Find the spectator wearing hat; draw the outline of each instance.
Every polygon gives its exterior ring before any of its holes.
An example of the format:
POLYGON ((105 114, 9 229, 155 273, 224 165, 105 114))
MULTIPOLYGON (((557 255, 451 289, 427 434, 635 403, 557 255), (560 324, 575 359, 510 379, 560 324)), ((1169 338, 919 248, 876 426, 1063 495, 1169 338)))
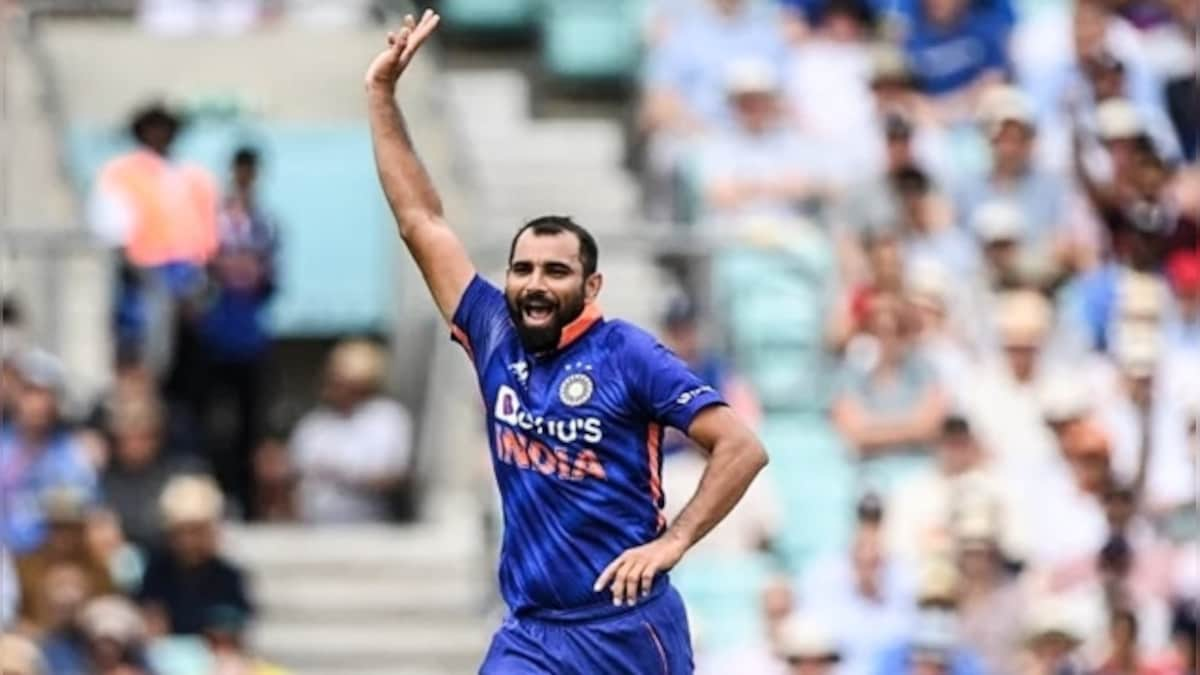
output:
POLYGON ((959 596, 959 625, 963 642, 978 654, 988 673, 1015 673, 1019 667, 1015 657, 1019 650, 1021 639, 1021 621, 1024 602, 1016 579, 1011 571, 1001 539, 1004 515, 985 503, 965 510, 954 521, 954 547, 961 584, 959 596))
POLYGON ((882 650, 894 644, 904 636, 911 625, 913 605, 913 588, 907 569, 901 562, 890 557, 886 551, 881 524, 884 517, 877 497, 869 496, 860 505, 858 524, 850 547, 845 553, 815 560, 803 574, 801 594, 805 614, 821 617, 839 641, 842 673, 846 675, 868 675, 875 672, 878 657, 882 650))
POLYGON ((0 539, 17 555, 28 553, 42 544, 47 530, 42 504, 44 493, 55 488, 75 489, 89 501, 94 498, 96 478, 79 441, 60 422, 59 405, 64 383, 62 368, 57 358, 38 350, 30 350, 19 356, 15 363, 17 382, 5 384, 17 386, 17 409, 14 419, 0 429, 0 539))
POLYGON ((43 658, 36 644, 23 636, 7 633, 0 633, 0 672, 4 675, 51 675, 46 671, 43 658))
POLYGON ((250 614, 252 610, 243 571, 218 553, 217 530, 223 504, 222 495, 212 480, 196 476, 179 476, 169 481, 159 501, 167 533, 167 547, 150 557, 137 598, 146 617, 146 622, 153 635, 199 635, 204 627, 207 613, 214 607, 228 606, 250 614))
POLYGON ((834 397, 831 412, 833 423, 860 463, 861 474, 868 486, 887 494, 897 481, 929 464, 931 447, 946 413, 947 397, 932 368, 913 346, 914 323, 908 308, 897 299, 881 296, 872 300, 867 323, 869 340, 863 342, 860 348, 849 350, 834 397))
POLYGON ((46 630, 52 626, 54 611, 44 591, 51 570, 60 565, 73 565, 84 575, 87 593, 83 600, 113 592, 113 582, 105 564, 96 558, 88 546, 85 531, 88 507, 83 496, 67 488, 48 491, 45 496, 43 509, 49 528, 44 542, 34 551, 18 558, 16 567, 21 590, 20 616, 23 623, 35 630, 46 630))
POLYGON ((1015 548, 1019 546, 1015 518, 1006 486, 986 468, 984 453, 973 436, 967 420, 960 415, 949 415, 943 424, 936 446, 936 464, 901 481, 889 498, 885 528, 889 550, 912 565, 932 554, 953 548, 956 516, 976 504, 983 504, 1000 521, 1009 526, 1009 530, 997 534, 1015 548))
POLYGON ((793 615, 787 619, 779 629, 775 652, 786 665, 786 670, 779 671, 788 675, 838 675, 840 671, 841 656, 839 647, 831 631, 817 616, 793 615))
POLYGON ((679 15, 664 39, 648 51, 642 84, 643 94, 638 127, 648 138, 645 182, 647 186, 646 205, 651 219, 667 221, 680 215, 673 204, 674 186, 689 160, 695 142, 702 134, 732 127, 734 117, 727 94, 727 65, 741 60, 762 61, 775 73, 784 65, 786 47, 777 9, 747 0, 704 0, 679 15))
POLYGON ((1188 372, 1195 361, 1182 354, 1164 351, 1158 329, 1142 322, 1126 320, 1117 328, 1114 347, 1115 359, 1120 376, 1120 387, 1101 412, 1101 418, 1113 441, 1113 471, 1119 481, 1133 486, 1142 501, 1152 510, 1161 511, 1194 498, 1195 483, 1187 481, 1193 467, 1189 444, 1189 407, 1197 398, 1188 398, 1185 387, 1195 390, 1195 382, 1186 383, 1187 377, 1166 376, 1174 371, 1188 372))
POLYGON ((411 469, 412 422, 409 413, 401 404, 381 393, 388 363, 383 350, 372 342, 353 340, 336 346, 328 359, 322 405, 301 418, 289 442, 294 467, 299 476, 297 496, 300 517, 307 522, 340 523, 380 521, 388 518, 390 505, 409 477, 411 469))
POLYGON ((1020 91, 1005 86, 997 86, 986 91, 981 99, 978 118, 989 143, 991 163, 987 173, 969 176, 958 184, 955 194, 955 206, 960 218, 964 220, 975 218, 982 204, 1005 201, 1017 210, 1022 226, 1017 234, 1022 247, 1032 252, 1047 252, 1066 243, 1065 231, 1068 187, 1059 175, 1043 169, 1035 160, 1037 129, 1031 104, 1020 91))
POLYGON ((101 484, 106 503, 117 516, 125 535, 136 546, 146 552, 160 547, 163 533, 161 513, 145 505, 156 503, 168 482, 177 475, 202 472, 205 468, 197 459, 170 451, 163 447, 166 437, 164 409, 156 397, 149 394, 125 396, 110 412, 108 423, 112 442, 110 458, 101 475, 101 484))
POLYGON ((972 650, 960 641, 958 612, 960 580, 954 566, 940 557, 934 557, 923 563, 917 597, 918 605, 907 635, 900 643, 890 646, 879 654, 877 667, 874 672, 878 675, 984 675, 983 666, 972 650))
POLYGON ((826 192, 825 175, 817 165, 813 143, 786 123, 782 114, 779 76, 776 68, 768 62, 759 60, 733 61, 726 72, 726 90, 733 113, 733 124, 726 130, 718 132, 700 151, 698 180, 703 202, 703 216, 715 223, 738 226, 756 221, 774 224, 791 222, 802 212, 802 208, 826 192))
POLYGON ((1077 607, 1060 598, 1045 598, 1034 601, 1024 621, 1026 633, 1025 652, 1022 656, 1023 664, 1018 675, 1084 675, 1086 671, 1079 650, 1084 640, 1084 630, 1081 630, 1077 607))

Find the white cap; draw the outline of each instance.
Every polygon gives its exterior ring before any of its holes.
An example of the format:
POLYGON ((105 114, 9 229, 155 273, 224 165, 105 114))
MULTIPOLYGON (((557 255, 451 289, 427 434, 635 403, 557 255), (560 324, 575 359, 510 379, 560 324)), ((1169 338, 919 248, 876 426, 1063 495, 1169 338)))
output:
POLYGON ((1143 134, 1145 130, 1139 114, 1133 103, 1126 99, 1111 99, 1099 104, 1096 109, 1096 123, 1099 136, 1105 141, 1135 138, 1143 134))
POLYGON ((1151 377, 1156 371, 1160 355, 1160 336, 1155 325, 1139 321, 1126 321, 1118 324, 1115 330, 1113 348, 1115 359, 1122 372, 1133 377, 1151 377))
POLYGON ((181 475, 170 480, 164 488, 159 501, 164 521, 168 528, 186 524, 215 522, 220 518, 223 506, 223 496, 213 480, 207 477, 190 475, 181 475))
POLYGON ((727 93, 732 96, 747 94, 769 94, 777 91, 779 84, 776 73, 769 63, 756 59, 744 59, 732 63, 728 68, 725 74, 725 84, 727 93))
POLYGON ((977 109, 977 119, 990 137, 998 133, 1006 122, 1015 122, 1030 128, 1034 127, 1034 118, 1032 106, 1027 96, 1017 88, 1007 85, 995 85, 983 91, 977 109))
POLYGON ((139 612, 129 601, 120 596, 111 595, 97 598, 89 602, 80 612, 79 622, 85 634, 94 639, 103 638, 112 640, 123 645, 130 645, 140 642, 145 636, 145 626, 139 612))
POLYGON ((350 340, 338 344, 331 353, 329 359, 329 369, 334 376, 341 379, 374 387, 381 386, 387 370, 387 357, 381 347, 375 343, 365 340, 350 340))
POLYGON ((1019 240, 1024 233, 1026 226, 1024 215, 1016 206, 1007 201, 996 200, 983 203, 972 213, 972 229, 986 242, 1009 241, 1019 240))
POLYGON ((1027 290, 1006 292, 999 298, 996 317, 1002 344, 1037 347, 1042 343, 1050 329, 1053 318, 1053 308, 1045 297, 1035 291, 1027 290))
POLYGON ((1025 620, 1027 637, 1033 639, 1053 635, 1062 636, 1075 643, 1081 642, 1085 631, 1081 627, 1082 619, 1081 610, 1062 597, 1047 597, 1036 601, 1030 609, 1025 620))
POLYGON ((941 264, 927 260, 917 260, 910 268, 906 278, 907 290, 918 299, 932 299, 943 304, 949 294, 950 282, 948 273, 941 264))
POLYGON ((1037 399, 1044 418, 1051 422, 1064 422, 1086 416, 1092 407, 1089 389, 1082 379, 1067 372, 1058 372, 1041 379, 1037 388, 1037 399))
POLYGON ((779 630, 776 642, 776 653, 783 658, 816 658, 839 657, 838 644, 829 628, 813 616, 794 615, 785 619, 779 630))

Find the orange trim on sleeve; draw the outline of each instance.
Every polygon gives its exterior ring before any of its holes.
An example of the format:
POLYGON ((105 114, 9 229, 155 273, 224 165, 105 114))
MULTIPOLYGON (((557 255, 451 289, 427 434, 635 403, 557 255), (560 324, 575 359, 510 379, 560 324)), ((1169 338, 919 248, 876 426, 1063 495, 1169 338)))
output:
POLYGON ((665 517, 662 512, 660 504, 663 496, 661 482, 661 464, 660 449, 662 429, 658 423, 650 423, 648 428, 646 448, 649 470, 649 489, 652 502, 658 514, 658 526, 660 530, 665 526, 665 517))
POLYGON ((460 328, 457 325, 451 324, 451 333, 453 339, 463 346, 468 356, 474 364, 475 359, 473 349, 469 338, 465 332, 460 328))
POLYGON ((563 327, 557 349, 563 349, 581 337, 586 331, 603 318, 600 307, 595 303, 587 303, 578 317, 563 327))

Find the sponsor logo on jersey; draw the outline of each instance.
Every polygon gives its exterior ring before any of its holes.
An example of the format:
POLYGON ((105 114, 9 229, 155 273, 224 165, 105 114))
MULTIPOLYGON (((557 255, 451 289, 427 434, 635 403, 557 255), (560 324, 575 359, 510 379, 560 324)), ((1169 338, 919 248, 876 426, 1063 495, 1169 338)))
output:
POLYGON ((588 443, 599 443, 603 438, 601 419, 595 417, 577 417, 562 419, 547 418, 542 416, 535 416, 524 409, 517 393, 511 388, 505 385, 500 385, 495 402, 494 417, 512 427, 550 436, 563 443, 583 442, 588 443))
POLYGON ((715 390, 712 386, 704 385, 685 392, 676 398, 676 403, 680 405, 686 405, 700 395, 707 392, 714 392, 715 390))
POLYGON ((533 415, 524 409, 516 391, 504 384, 498 389, 494 407, 493 446, 499 462, 566 480, 578 481, 587 478, 606 479, 606 471, 595 449, 573 447, 584 443, 591 444, 599 443, 603 438, 601 419, 596 417, 556 419, 533 415), (564 445, 551 447, 556 442, 564 445))

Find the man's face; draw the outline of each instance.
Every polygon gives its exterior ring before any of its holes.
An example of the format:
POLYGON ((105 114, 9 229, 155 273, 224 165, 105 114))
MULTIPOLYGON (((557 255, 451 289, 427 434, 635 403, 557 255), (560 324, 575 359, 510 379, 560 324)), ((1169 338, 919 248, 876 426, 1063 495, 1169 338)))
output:
POLYGON ((966 4, 964 0, 924 0, 923 5, 927 16, 934 22, 940 24, 949 24, 955 21, 961 14, 965 8, 966 4))
POLYGON ((968 433, 953 432, 944 434, 940 440, 938 447, 938 457, 944 471, 952 475, 958 475, 968 470, 974 465, 978 454, 976 445, 972 436, 968 433))
POLYGON ((1017 380, 1023 382, 1032 379, 1036 367, 1039 350, 1036 341, 1023 339, 1009 342, 1004 348, 1005 355, 1012 373, 1017 380))
POLYGON ((888 170, 892 171, 911 166, 915 163, 910 134, 889 134, 886 138, 886 153, 888 170))
POLYGON ((239 190, 247 191, 251 189, 256 181, 257 177, 257 167, 254 163, 245 161, 234 164, 233 179, 235 184, 239 190))
POLYGON ((774 119, 776 108, 776 102, 773 94, 761 92, 738 94, 734 99, 734 105, 740 124, 749 131, 757 133, 763 131, 769 127, 774 119))
POLYGON ((208 561, 216 552, 216 532, 214 523, 204 522, 190 522, 177 524, 169 530, 169 540, 172 551, 176 558, 186 566, 196 566, 208 561))
POLYGON ((991 142, 993 160, 997 170, 1018 171, 1029 165, 1032 148, 1033 137, 1030 129, 1018 122, 1009 121, 1004 123, 993 136, 991 142))
POLYGON ((515 245, 506 277, 505 293, 510 316, 526 349, 534 353, 550 351, 558 345, 563 328, 581 314, 585 305, 599 290, 600 274, 584 279, 579 240, 573 233, 539 234, 530 229, 521 234, 515 245))
POLYGON ((57 415, 57 397, 52 390, 36 386, 26 385, 21 388, 18 403, 17 417, 21 428, 27 432, 46 433, 53 425, 57 415))

